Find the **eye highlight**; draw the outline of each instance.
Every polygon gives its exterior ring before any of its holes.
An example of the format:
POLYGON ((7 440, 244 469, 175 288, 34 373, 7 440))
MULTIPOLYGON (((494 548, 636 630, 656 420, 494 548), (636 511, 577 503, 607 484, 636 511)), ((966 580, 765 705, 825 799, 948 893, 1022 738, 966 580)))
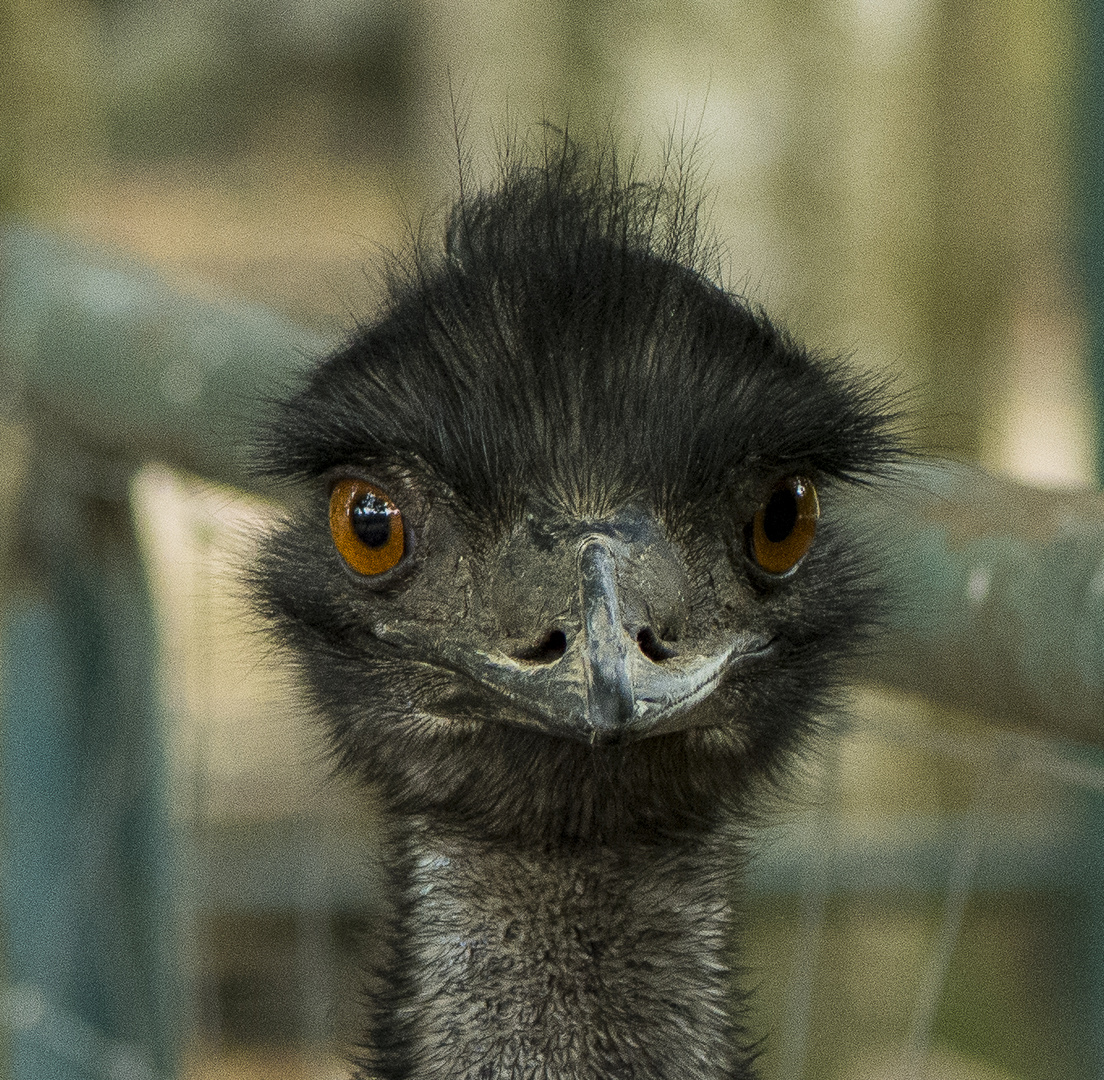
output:
POLYGON ((820 511, 818 498, 812 482, 803 477, 790 477, 780 482, 757 512, 752 522, 750 544, 750 553, 756 564, 763 570, 771 574, 783 574, 794 568, 810 549, 814 538, 820 511))
POLYGON ((402 516, 398 508, 384 492, 362 479, 344 478, 337 482, 331 492, 329 514, 331 532, 338 552, 352 569, 365 576, 375 576, 393 568, 402 558, 405 546, 402 516))

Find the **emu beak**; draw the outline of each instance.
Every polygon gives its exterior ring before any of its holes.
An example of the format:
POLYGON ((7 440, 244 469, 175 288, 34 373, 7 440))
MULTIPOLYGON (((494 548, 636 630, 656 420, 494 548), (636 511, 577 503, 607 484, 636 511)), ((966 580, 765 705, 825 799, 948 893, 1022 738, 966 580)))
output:
POLYGON ((699 719, 694 707, 706 700, 729 671, 766 654, 773 645, 764 635, 737 631, 713 651, 695 654, 689 651, 659 659, 646 655, 636 637, 627 629, 618 582, 619 562, 622 576, 632 576, 632 558, 640 556, 603 533, 591 532, 578 540, 575 562, 578 586, 578 624, 566 628, 566 647, 562 654, 543 660, 524 659, 473 644, 469 633, 432 631, 413 621, 376 626, 377 636, 414 654, 416 658, 474 680, 507 704, 507 709, 488 712, 489 717, 594 744, 635 740, 693 726, 699 719))
POLYGON ((580 677, 585 690, 585 713, 570 715, 570 733, 593 742, 632 740, 692 725, 691 709, 708 697, 733 665, 764 654, 771 647, 768 639, 747 632, 735 635, 718 651, 709 655, 674 656, 660 660, 650 659, 627 629, 622 617, 614 552, 606 537, 597 535, 586 538, 579 547, 579 578, 582 619, 581 640, 577 645, 577 669, 565 671, 561 691, 564 705, 574 695, 572 683, 580 677))
POLYGON ((631 729, 636 715, 636 704, 630 660, 631 652, 636 646, 623 627, 615 574, 614 556, 604 537, 592 536, 583 541, 579 551, 579 584, 582 619, 582 642, 579 651, 585 688, 586 724, 597 736, 611 736, 631 729))

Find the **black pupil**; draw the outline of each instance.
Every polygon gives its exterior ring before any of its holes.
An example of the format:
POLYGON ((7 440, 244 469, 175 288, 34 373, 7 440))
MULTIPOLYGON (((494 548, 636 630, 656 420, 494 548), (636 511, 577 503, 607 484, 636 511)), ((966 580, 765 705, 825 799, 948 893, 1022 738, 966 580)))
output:
POLYGON ((355 504, 352 510, 352 527, 357 536, 368 548, 380 548, 388 542, 391 534, 391 518, 387 503, 381 497, 369 492, 360 501, 355 504))
POLYGON ((764 511, 763 526, 764 532, 768 540, 773 543, 778 543, 787 539, 793 531, 798 515, 797 501, 793 492, 787 489, 780 489, 773 493, 767 503, 764 511))

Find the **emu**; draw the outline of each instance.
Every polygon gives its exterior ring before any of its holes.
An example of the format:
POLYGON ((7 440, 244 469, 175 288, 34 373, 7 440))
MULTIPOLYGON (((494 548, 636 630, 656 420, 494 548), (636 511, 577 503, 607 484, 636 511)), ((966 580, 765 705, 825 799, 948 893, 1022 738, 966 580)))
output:
POLYGON ((339 764, 373 790, 382 810, 382 859, 393 911, 383 932, 356 1074, 366 1080, 529 1078, 548 1080, 744 1080, 756 1074, 739 977, 737 888, 748 832, 765 797, 818 728, 880 606, 876 571, 839 505, 843 488, 879 473, 898 451, 885 390, 852 373, 842 361, 805 351, 752 305, 715 282, 716 250, 678 163, 647 180, 603 153, 549 135, 538 149, 510 148, 493 189, 465 191, 450 213, 442 251, 423 246, 390 266, 386 304, 279 405, 261 440, 262 469, 296 491, 285 516, 264 540, 252 580, 257 604, 301 678, 339 764))

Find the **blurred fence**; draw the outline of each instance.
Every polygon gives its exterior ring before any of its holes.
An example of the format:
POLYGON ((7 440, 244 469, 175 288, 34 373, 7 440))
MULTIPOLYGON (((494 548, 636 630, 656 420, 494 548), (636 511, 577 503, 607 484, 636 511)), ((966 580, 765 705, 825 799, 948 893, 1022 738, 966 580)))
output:
MULTIPOLYGON (((330 915, 371 907, 375 883, 348 830, 319 819, 229 829, 174 819, 169 800, 155 617, 132 515, 132 477, 149 460, 248 489, 245 448, 256 402, 274 395, 328 345, 269 311, 190 298, 138 265, 25 226, 9 224, 0 235, 0 422, 5 450, 0 474, 3 629, 0 677, 7 987, 0 996, 13 1078, 170 1076, 178 1072, 204 1003, 180 950, 181 929, 208 913, 294 912, 300 998, 294 1003, 304 1042, 326 1043, 332 1000, 330 915)), ((868 682, 987 718, 989 734, 949 734, 886 718, 885 708, 857 708, 869 737, 969 769, 972 795, 961 810, 937 820, 898 815, 875 836, 817 811, 766 842, 751 871, 752 894, 794 898, 803 913, 786 1000, 779 1077, 802 1076, 808 1058, 818 951, 833 894, 902 891, 936 897, 940 913, 904 1040, 907 1071, 920 1076, 968 896, 979 890, 1012 895, 1028 890, 1077 896, 1084 909, 1084 967, 1077 1040, 1087 1077, 1104 1065, 1097 1018, 1104 1009, 1104 900, 1100 900, 1104 769, 1096 755, 1058 741, 1061 736, 1104 748, 1104 495, 1033 490, 956 465, 918 462, 890 484, 855 494, 855 509, 889 548, 899 597, 884 644, 864 675, 868 682), (1028 783, 1046 783, 1087 798, 1074 830, 1007 818, 993 793, 1028 783)))

